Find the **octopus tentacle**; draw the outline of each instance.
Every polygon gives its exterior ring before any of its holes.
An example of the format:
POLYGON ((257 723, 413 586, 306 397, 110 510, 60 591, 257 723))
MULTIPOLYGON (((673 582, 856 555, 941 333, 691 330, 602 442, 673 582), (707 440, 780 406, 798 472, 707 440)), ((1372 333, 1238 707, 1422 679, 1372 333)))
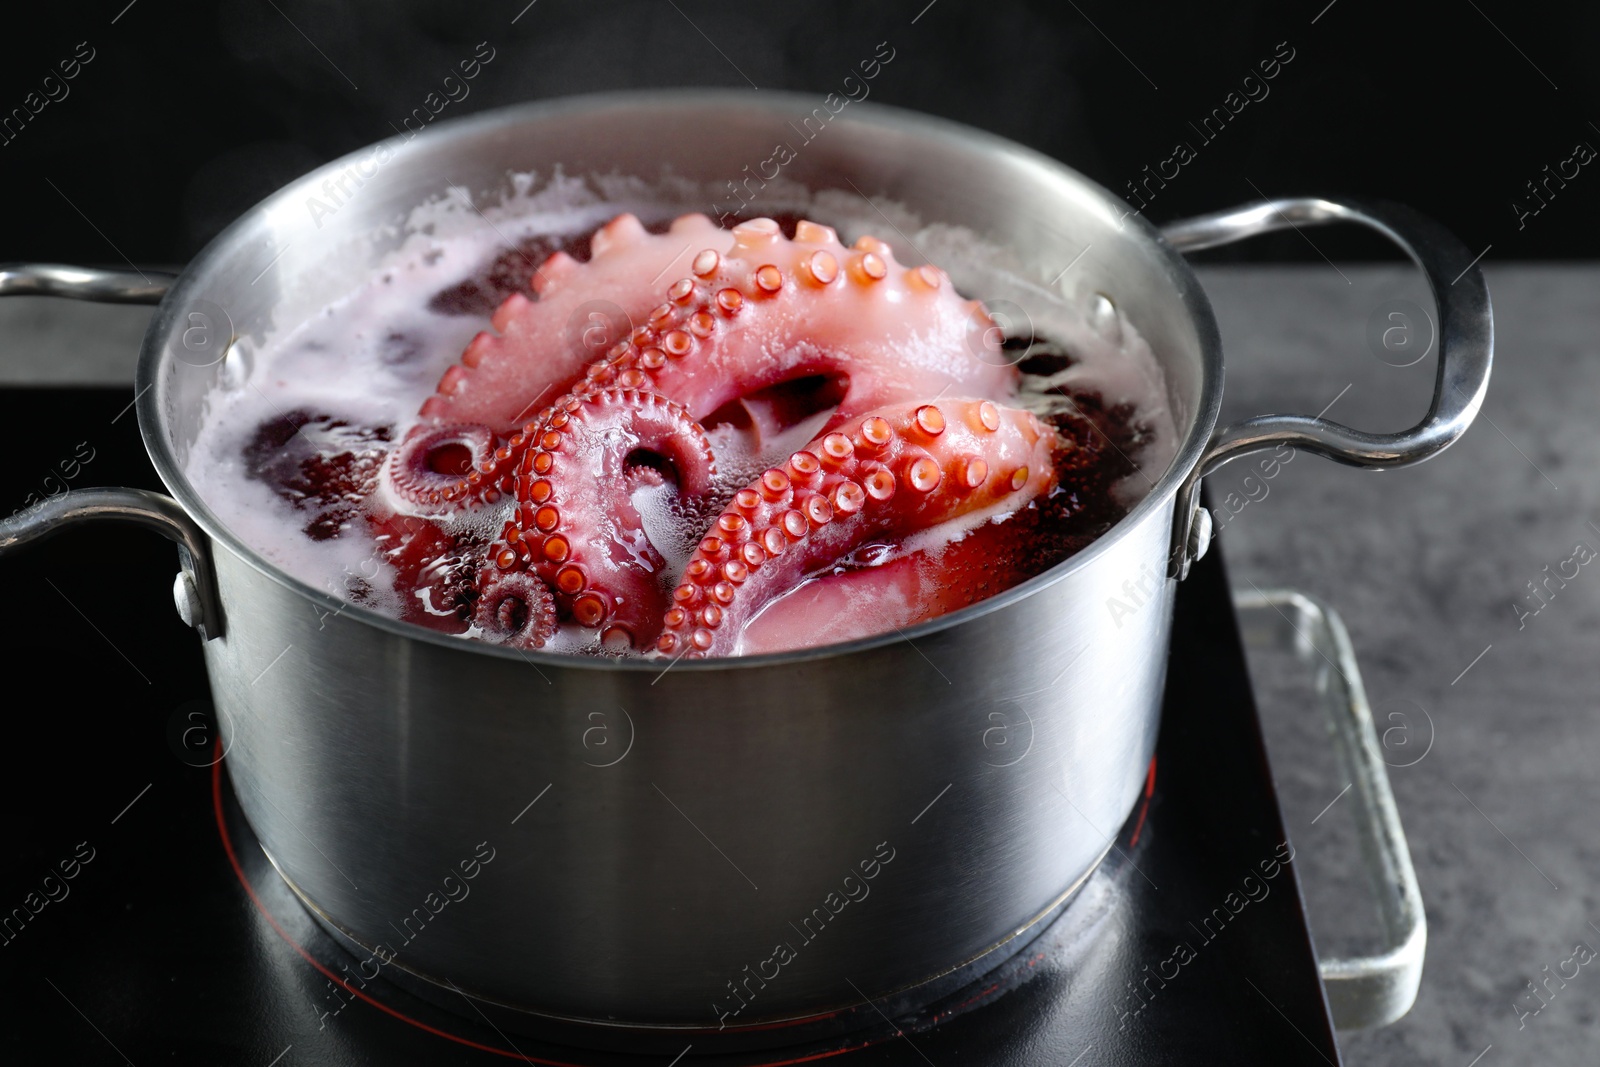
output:
POLYGON ((704 430, 678 405, 655 394, 615 388, 566 397, 546 416, 532 435, 514 482, 518 508, 503 532, 505 543, 491 553, 488 566, 508 570, 526 566, 551 586, 564 612, 584 627, 601 628, 608 644, 650 640, 666 606, 665 560, 648 538, 631 496, 641 477, 656 477, 654 469, 629 462, 641 452, 665 457, 674 469, 680 493, 693 498, 707 493, 717 465, 704 430))
POLYGON ((772 219, 754 219, 732 229, 733 247, 708 243, 691 258, 689 271, 666 288, 667 299, 649 312, 644 324, 584 371, 592 388, 616 384, 659 392, 676 400, 698 419, 751 392, 799 378, 821 375, 846 379, 845 393, 833 422, 837 424, 876 408, 940 393, 1005 396, 1014 391, 1019 373, 1002 358, 994 324, 979 302, 961 299, 942 272, 933 266, 901 267, 887 244, 867 236, 846 249, 831 228, 803 220, 790 241, 772 219))
MULTIPOLYGON (((396 516, 439 526, 435 540, 405 532, 393 539, 395 564, 430 589, 419 610, 472 626, 478 636, 525 648, 541 648, 566 624, 599 632, 602 644, 700 656, 745 652, 745 625, 768 605, 831 568, 856 591, 880 588, 912 610, 934 615, 985 595, 977 578, 1000 542, 967 534, 1026 505, 1055 485, 1057 454, 1069 444, 1029 414, 977 398, 1013 396, 1020 376, 1002 355, 992 319, 933 266, 904 267, 884 242, 865 236, 847 249, 829 227, 801 220, 790 240, 771 219, 756 219, 724 232, 702 215, 683 216, 666 235, 653 236, 631 215, 621 215, 593 234, 588 263, 557 252, 535 272, 533 299, 513 294, 447 372, 383 470, 383 486, 396 516), (676 585, 640 511, 640 486, 671 476, 688 513, 702 515, 725 499, 712 496, 716 462, 703 421, 728 419, 739 454, 835 405, 834 413, 808 446, 737 494, 702 537, 676 585), (914 536, 920 557, 894 569, 878 554, 864 567, 860 549, 914 536), (583 325, 597 315, 611 344, 598 359, 583 325), (976 399, 923 402, 947 393, 976 399), (503 523, 485 558, 481 545, 503 523), (725 415, 743 403, 749 418, 725 415)), ((749 640, 786 640, 807 611, 798 599, 779 605, 776 633, 749 640)))
POLYGON ((424 424, 464 423, 484 426, 504 436, 528 419, 534 406, 562 395, 596 355, 589 342, 587 321, 594 315, 601 337, 619 324, 610 320, 620 315, 622 332, 641 322, 660 296, 652 280, 671 269, 690 248, 728 249, 735 238, 702 214, 691 214, 675 219, 666 235, 650 235, 632 214, 623 214, 606 224, 591 237, 591 260, 581 264, 563 252, 556 253, 535 270, 532 284, 537 302, 515 293, 506 299, 491 318, 492 331, 478 334, 441 378, 436 391, 421 407, 424 424))
POLYGON ((497 445, 495 436, 484 426, 453 424, 434 427, 420 426, 411 431, 389 457, 383 468, 383 482, 397 499, 416 508, 463 507, 492 504, 511 492, 513 467, 522 454, 531 425, 497 445))
POLYGON ((935 404, 904 403, 849 422, 821 436, 735 496, 690 557, 655 649, 666 655, 721 655, 737 653, 741 629, 772 599, 878 537, 900 538, 963 517, 975 519, 1017 510, 1055 485, 1054 450, 1065 446, 1057 434, 1028 412, 1002 408, 986 400, 945 400, 935 404))
POLYGON ((555 599, 548 585, 537 576, 525 570, 504 571, 487 567, 480 575, 478 595, 473 607, 473 622, 486 638, 516 647, 534 649, 543 647, 555 633, 558 623, 555 599))

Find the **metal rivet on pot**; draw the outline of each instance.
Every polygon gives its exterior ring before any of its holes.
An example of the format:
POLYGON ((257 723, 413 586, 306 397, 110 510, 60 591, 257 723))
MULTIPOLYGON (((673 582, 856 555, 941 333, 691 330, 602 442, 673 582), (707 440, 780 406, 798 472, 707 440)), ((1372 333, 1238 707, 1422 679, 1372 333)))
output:
POLYGON ((1197 562, 1205 556, 1212 539, 1213 525, 1211 514, 1205 507, 1196 508, 1195 516, 1190 528, 1187 548, 1190 562, 1197 562))
POLYGON ((1097 293, 1090 299, 1089 310, 1090 325, 1106 340, 1119 346, 1123 340, 1122 326, 1114 305, 1110 298, 1105 293, 1097 293))
POLYGON ((234 341, 227 349, 221 362, 218 379, 222 388, 229 391, 240 389, 247 383, 250 375, 252 361, 249 352, 238 341, 234 341))
POLYGON ((192 628, 198 628, 203 618, 203 610, 197 586, 193 578, 187 570, 182 570, 176 576, 173 587, 173 593, 176 610, 182 622, 192 628))

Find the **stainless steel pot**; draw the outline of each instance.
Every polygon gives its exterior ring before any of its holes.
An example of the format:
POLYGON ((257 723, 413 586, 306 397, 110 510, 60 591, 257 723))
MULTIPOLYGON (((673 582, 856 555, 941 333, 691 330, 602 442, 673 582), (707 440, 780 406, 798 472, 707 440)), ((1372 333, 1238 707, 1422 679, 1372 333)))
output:
POLYGON ((79 520, 117 517, 150 523, 183 545, 178 607, 200 631, 239 803, 279 871, 318 918, 359 955, 361 975, 383 974, 539 1017, 570 1020, 587 1034, 724 1030, 762 1041, 846 1020, 871 1000, 889 1012, 994 965, 1022 945, 1097 864, 1135 801, 1155 744, 1174 589, 1209 540, 1209 514, 1196 506, 1199 477, 1238 456, 1284 443, 1357 466, 1394 467, 1428 458, 1464 433, 1485 395, 1493 342, 1487 288, 1465 250, 1441 228, 1405 209, 1301 198, 1263 203, 1156 229, 1108 192, 1054 161, 974 129, 875 105, 852 105, 783 170, 803 186, 893 198, 925 218, 965 226, 1005 249, 1042 284, 1087 247, 1074 272, 1126 313, 1160 357, 1182 441, 1176 459, 1145 499, 1105 537, 1049 572, 986 602, 899 633, 794 653, 696 663, 602 662, 474 644, 419 630, 337 600, 283 573, 223 525, 182 473, 206 395, 244 379, 238 348, 196 360, 191 330, 226 320, 238 338, 293 326, 368 273, 412 207, 454 185, 489 194, 505 188, 508 170, 679 176, 712 184, 771 154, 815 101, 795 96, 700 91, 606 95, 500 110, 388 144, 390 158, 335 215, 314 221, 303 205, 326 181, 375 158, 371 150, 332 163, 265 200, 216 239, 168 288, 135 275, 24 266, 0 272, 0 290, 161 303, 143 343, 137 409, 149 454, 175 500, 126 490, 77 490, 0 524, 0 552, 79 520), (1437 303, 1440 357, 1433 406, 1409 432, 1368 435, 1319 418, 1271 415, 1215 430, 1224 375, 1218 333, 1204 294, 1180 253, 1283 228, 1345 221, 1372 226, 1404 248, 1428 276, 1437 303), (1141 611, 1113 621, 1106 602, 1148 570, 1168 575, 1141 611))

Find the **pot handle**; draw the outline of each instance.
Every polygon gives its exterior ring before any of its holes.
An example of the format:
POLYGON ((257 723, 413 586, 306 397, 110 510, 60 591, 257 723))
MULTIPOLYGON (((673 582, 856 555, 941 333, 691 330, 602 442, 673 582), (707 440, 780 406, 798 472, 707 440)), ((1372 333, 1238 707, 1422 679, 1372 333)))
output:
POLYGON ((1182 579, 1210 543, 1210 514, 1198 506, 1200 479, 1238 457, 1286 444, 1350 465, 1380 470, 1425 461, 1457 440, 1471 424, 1485 397, 1492 362, 1493 328, 1489 294, 1476 260, 1444 227, 1406 207, 1387 203, 1339 202, 1317 198, 1292 198, 1266 201, 1168 224, 1160 233, 1179 252, 1197 251, 1288 228, 1353 221, 1377 231, 1402 248, 1425 274, 1433 296, 1438 320, 1439 358, 1432 403, 1424 419, 1408 431, 1385 434, 1365 433, 1325 418, 1294 415, 1260 415, 1216 430, 1194 472, 1179 490, 1169 575, 1182 579))
MULTIPOLYGON (((153 529, 177 544, 182 567, 173 588, 179 615, 207 640, 222 636, 224 629, 208 538, 190 516, 169 496, 132 488, 86 488, 51 497, 37 505, 0 521, 0 556, 75 524, 98 520, 121 520, 153 529)), ((52 264, 0 264, 0 296, 26 295, 55 296, 99 302, 157 305, 177 276, 161 271, 116 271, 52 264)))
POLYGON ((101 520, 129 521, 162 534, 178 546, 181 566, 173 589, 179 616, 208 640, 223 636, 224 626, 208 539, 192 519, 172 497, 138 488, 80 488, 52 497, 0 521, 0 557, 72 525, 101 520))
POLYGON ((158 304, 177 276, 159 271, 115 271, 54 264, 0 263, 0 296, 30 295, 35 296, 54 296, 110 303, 158 304))
POLYGON ((1343 1031, 1387 1025, 1404 1016, 1414 1003, 1420 982, 1426 947, 1426 918, 1420 890, 1354 651, 1344 624, 1334 608, 1299 591, 1250 589, 1234 591, 1234 602, 1244 624, 1257 615, 1282 632, 1284 623, 1294 630, 1293 643, 1297 658, 1312 667, 1340 771, 1349 779, 1358 843, 1376 899, 1383 945, 1374 953, 1355 957, 1321 957, 1318 964, 1335 1026, 1343 1031))

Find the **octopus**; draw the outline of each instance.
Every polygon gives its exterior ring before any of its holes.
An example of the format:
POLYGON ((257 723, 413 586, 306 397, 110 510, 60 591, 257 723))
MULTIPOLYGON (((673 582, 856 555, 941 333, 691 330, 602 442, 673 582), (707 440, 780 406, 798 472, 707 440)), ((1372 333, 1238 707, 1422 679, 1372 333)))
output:
POLYGON ((587 263, 558 251, 534 269, 529 292, 509 295, 422 404, 417 420, 383 463, 371 521, 391 563, 432 615, 460 617, 474 637, 523 649, 544 648, 562 631, 586 633, 595 648, 677 657, 725 656, 809 646, 904 626, 969 604, 993 593, 1007 525, 1055 490, 1072 440, 1015 403, 1019 381, 991 317, 934 265, 901 266, 887 242, 866 235, 847 247, 830 227, 801 219, 789 238, 774 219, 756 218, 724 230, 703 215, 685 215, 657 234, 626 213, 594 232, 587 263), (612 308, 633 328, 599 354, 568 341, 572 322, 594 305, 612 308), (694 521, 700 536, 674 551, 640 507, 641 495, 670 499, 672 514, 694 521), (767 469, 729 480, 751 456, 775 459, 767 469))

